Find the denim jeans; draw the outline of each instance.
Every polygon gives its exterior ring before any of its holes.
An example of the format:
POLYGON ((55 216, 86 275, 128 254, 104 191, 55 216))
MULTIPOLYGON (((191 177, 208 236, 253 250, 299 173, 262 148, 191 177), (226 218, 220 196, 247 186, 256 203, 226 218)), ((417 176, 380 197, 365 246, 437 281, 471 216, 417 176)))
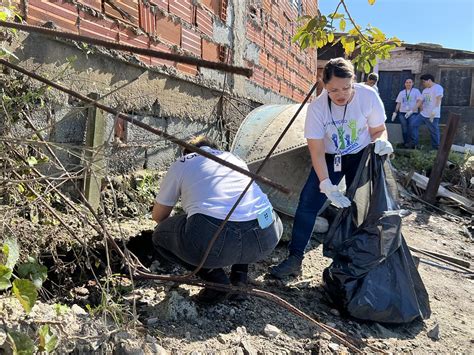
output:
POLYGON ((440 142, 440 137, 439 122, 440 118, 434 118, 433 123, 431 123, 430 119, 418 113, 409 123, 409 129, 411 133, 411 137, 412 143, 416 146, 418 145, 419 127, 424 123, 427 127, 429 131, 431 138, 431 144, 433 149, 438 149, 440 142))
POLYGON ((414 118, 417 114, 412 114, 408 119, 404 117, 406 113, 402 112, 398 112, 398 118, 400 122, 402 131, 403 140, 405 145, 409 145, 411 142, 411 137, 409 133, 409 127, 410 123, 414 118))
MULTIPOLYGON (((303 256, 306 247, 311 237, 318 212, 324 204, 327 199, 326 195, 320 191, 319 186, 320 182, 313 167, 305 184, 301 193, 295 216, 292 233, 292 239, 289 246, 289 251, 290 255, 303 256)), ((351 185, 357 171, 363 152, 363 150, 355 154, 350 154, 342 156, 342 172, 334 172, 334 155, 326 154, 326 161, 328 168, 329 178, 334 185, 338 184, 345 175, 347 189, 351 185)))
MULTIPOLYGON (((264 229, 259 227, 257 220, 242 222, 228 222, 213 245, 203 267, 207 269, 220 268, 237 264, 245 264, 254 263, 263 259, 271 253, 278 243, 284 230, 278 215, 274 212, 274 222, 268 227, 264 229)), ((199 265, 211 240, 223 221, 203 214, 195 214, 188 218, 184 215, 173 216, 158 224, 153 234, 153 242, 158 253, 170 261, 178 263, 188 268, 199 265)))

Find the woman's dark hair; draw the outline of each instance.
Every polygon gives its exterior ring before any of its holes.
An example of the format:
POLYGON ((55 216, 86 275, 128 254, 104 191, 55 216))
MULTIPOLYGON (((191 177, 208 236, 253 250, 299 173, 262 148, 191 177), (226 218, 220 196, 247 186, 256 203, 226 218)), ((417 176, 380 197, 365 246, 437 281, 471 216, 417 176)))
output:
POLYGON ((354 68, 351 62, 341 57, 335 58, 330 60, 324 67, 322 79, 324 84, 327 84, 334 76, 340 78, 354 78, 354 68))
MULTIPOLYGON (((198 135, 200 136, 195 136, 188 140, 187 143, 198 148, 203 146, 207 146, 214 149, 218 149, 217 144, 209 138, 203 135, 198 135)), ((186 155, 192 152, 185 148, 183 150, 183 155, 186 155)))

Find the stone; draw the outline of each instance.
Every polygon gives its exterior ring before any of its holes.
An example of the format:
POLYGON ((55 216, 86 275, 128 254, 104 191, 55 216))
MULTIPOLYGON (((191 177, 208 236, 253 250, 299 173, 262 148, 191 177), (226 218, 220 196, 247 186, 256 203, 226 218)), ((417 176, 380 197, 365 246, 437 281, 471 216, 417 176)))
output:
POLYGON ((314 226, 313 233, 325 233, 327 232, 329 228, 329 224, 328 220, 322 217, 318 216, 316 219, 315 225, 314 226))
POLYGON ((327 322, 329 323, 326 323, 326 325, 332 328, 335 328, 336 327, 336 323, 331 322, 327 322))
POLYGON ((432 339, 436 341, 440 339, 440 328, 438 323, 437 323, 427 332, 427 336, 432 339))
POLYGON ((338 351, 340 347, 338 344, 334 343, 333 344, 332 342, 328 344, 328 348, 332 350, 333 351, 338 351))
POLYGON ((168 351, 158 344, 156 343, 147 343, 145 346, 145 353, 147 354, 164 355, 168 355, 169 353, 168 351))
POLYGON ((339 317, 340 316, 340 312, 336 309, 331 309, 330 312, 332 314, 335 316, 339 317))
POLYGON ((152 326, 157 324, 159 319, 155 317, 151 317, 146 320, 146 324, 149 326, 152 326))
POLYGON ((236 330, 239 335, 243 335, 247 334, 247 331, 245 326, 238 326, 236 330))
POLYGON ((258 353, 254 347, 250 344, 248 340, 242 340, 240 344, 242 347, 244 355, 257 355, 258 353))
POLYGON ((76 315, 81 316, 85 315, 86 316, 88 315, 86 311, 78 305, 77 304, 73 304, 71 308, 72 312, 76 315))
POLYGON ((330 340, 332 338, 330 334, 326 332, 323 332, 319 334, 319 338, 323 339, 324 340, 330 340))
POLYGON ((219 335, 218 333, 217 340, 222 344, 226 344, 227 342, 226 338, 224 334, 220 333, 219 335))
POLYGON ((274 326, 270 324, 267 324, 264 329, 264 333, 267 337, 272 338, 274 338, 281 334, 281 330, 274 326))
POLYGON ((7 338, 7 335, 4 329, 2 328, 0 328, 0 346, 2 346, 5 342, 7 338))
POLYGON ((195 304, 187 299, 180 295, 175 291, 171 291, 169 298, 166 299, 159 303, 159 311, 163 319, 175 321, 185 319, 192 320, 198 317, 198 313, 195 304))
POLYGON ((231 308, 233 309, 230 309, 229 314, 230 317, 234 317, 236 312, 235 313, 235 309, 231 308))

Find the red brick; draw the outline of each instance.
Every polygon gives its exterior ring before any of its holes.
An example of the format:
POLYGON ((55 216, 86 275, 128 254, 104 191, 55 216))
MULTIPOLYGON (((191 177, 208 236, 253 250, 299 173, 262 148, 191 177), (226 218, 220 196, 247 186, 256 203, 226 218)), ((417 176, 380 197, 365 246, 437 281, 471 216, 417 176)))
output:
POLYGON ((219 16, 220 16, 221 2, 223 0, 202 0, 201 3, 203 5, 212 11, 214 15, 219 16))
POLYGON ((109 19, 99 19, 86 13, 82 12, 80 14, 79 29, 79 33, 83 35, 106 40, 117 42, 118 38, 119 26, 113 21, 109 19))
POLYGON ((171 18, 164 15, 160 13, 157 13, 156 17, 156 35, 162 39, 168 42, 179 46, 181 43, 181 24, 174 23, 171 18))
POLYGON ((197 28, 203 33, 212 38, 213 36, 213 18, 211 14, 206 10, 199 8, 197 8, 197 17, 196 15, 197 28))
POLYGON ((274 59, 273 58, 269 58, 268 63, 268 70, 273 74, 277 73, 276 72, 276 63, 274 59))
POLYGON ((283 67, 279 64, 277 64, 276 71, 277 78, 282 79, 284 79, 284 71, 283 67))
POLYGON ((267 50, 271 52, 273 51, 274 41, 268 33, 265 33, 264 38, 264 46, 267 50))
POLYGON ((204 39, 202 39, 202 58, 206 60, 215 61, 219 61, 219 45, 208 41, 204 39))
MULTIPOLYGON (((168 13, 169 11, 169 7, 168 0, 153 0, 151 4, 154 5, 158 6, 159 8, 167 11, 168 13)), ((155 13, 156 15, 156 12, 155 13)))
POLYGON ((192 13, 191 4, 190 0, 169 0, 169 12, 179 17, 185 21, 189 23, 192 23, 191 14, 192 13))
POLYGON ((78 0, 78 3, 80 3, 96 10, 100 12, 102 12, 102 1, 100 0, 78 0))
POLYGON ((199 35, 194 30, 190 30, 186 28, 182 28, 182 32, 181 45, 182 49, 183 49, 192 53, 196 54, 197 56, 201 56, 201 39, 199 35))
POLYGON ((253 74, 251 78, 252 81, 261 86, 264 86, 264 71, 256 67, 253 67, 253 74))
POLYGON ((42 24, 48 21, 51 21, 62 29, 71 32, 78 33, 77 21, 78 15, 78 11, 75 6, 63 1, 30 0, 28 8, 28 22, 31 18, 31 23, 42 24))
POLYGON ((263 9, 266 14, 270 15, 272 10, 272 5, 271 0, 263 0, 263 9))
POLYGON ((139 24, 139 7, 138 0, 113 0, 114 5, 119 8, 129 16, 123 15, 106 2, 104 2, 104 9, 106 14, 121 20, 122 21, 138 26, 139 24))
POLYGON ((267 53, 265 53, 262 49, 259 54, 259 65, 266 69, 267 67, 268 69, 268 57, 267 53))
POLYGON ((176 63, 178 64, 176 66, 178 70, 184 73, 189 74, 194 76, 198 74, 198 71, 197 66, 193 65, 190 65, 181 63, 176 63))
POLYGON ((130 29, 122 29, 119 33, 119 43, 125 44, 141 48, 149 48, 150 46, 150 41, 148 36, 146 35, 137 35, 130 29))
POLYGON ((156 20, 154 12, 152 11, 152 7, 148 5, 146 5, 142 2, 140 2, 140 8, 139 25, 142 30, 146 33, 150 34, 151 35, 155 35, 156 31, 156 20))
MULTIPOLYGON (((161 66, 164 65, 171 67, 175 67, 177 62, 169 60, 154 57, 150 57, 151 65, 161 66)), ((150 42, 150 48, 159 51, 163 52, 170 53, 171 51, 169 47, 162 43, 160 43, 150 42)))

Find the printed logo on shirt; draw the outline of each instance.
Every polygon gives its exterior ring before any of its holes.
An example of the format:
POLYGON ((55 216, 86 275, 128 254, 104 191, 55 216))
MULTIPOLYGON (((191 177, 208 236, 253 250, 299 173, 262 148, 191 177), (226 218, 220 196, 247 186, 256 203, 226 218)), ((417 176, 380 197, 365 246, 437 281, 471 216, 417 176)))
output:
MULTIPOLYGON (((357 129, 357 121, 352 119, 353 120, 345 120, 346 125, 347 129, 343 126, 342 120, 334 122, 337 124, 336 132, 334 132, 334 126, 331 121, 332 129, 328 132, 335 146, 343 155, 349 153, 360 147, 358 142, 360 134, 360 130, 357 129)), ((325 125, 326 127, 329 125, 325 125)))
POLYGON ((424 97, 424 101, 425 103, 430 104, 431 102, 431 95, 427 94, 424 94, 423 97, 424 97))

